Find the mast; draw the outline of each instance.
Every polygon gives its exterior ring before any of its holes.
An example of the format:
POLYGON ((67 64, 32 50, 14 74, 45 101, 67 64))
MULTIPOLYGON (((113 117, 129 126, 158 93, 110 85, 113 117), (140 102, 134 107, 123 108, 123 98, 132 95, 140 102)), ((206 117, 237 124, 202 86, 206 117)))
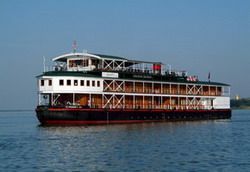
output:
POLYGON ((46 70, 46 60, 44 56, 43 57, 43 69, 44 67, 43 72, 47 71, 46 70))
POLYGON ((73 53, 76 53, 77 45, 76 39, 75 41, 74 39, 72 47, 73 49, 73 53))

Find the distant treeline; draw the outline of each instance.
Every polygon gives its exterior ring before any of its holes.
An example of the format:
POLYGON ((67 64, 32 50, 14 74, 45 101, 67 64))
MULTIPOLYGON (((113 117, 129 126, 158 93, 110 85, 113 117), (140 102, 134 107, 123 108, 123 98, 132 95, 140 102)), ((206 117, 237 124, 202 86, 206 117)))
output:
POLYGON ((232 99, 231 100, 230 104, 231 102, 231 108, 236 109, 250 109, 250 98, 243 98, 238 100, 232 99))

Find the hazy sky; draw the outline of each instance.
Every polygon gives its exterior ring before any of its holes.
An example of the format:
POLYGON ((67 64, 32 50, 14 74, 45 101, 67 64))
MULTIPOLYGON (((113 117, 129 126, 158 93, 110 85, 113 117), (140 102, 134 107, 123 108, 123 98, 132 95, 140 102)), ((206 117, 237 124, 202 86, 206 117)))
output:
POLYGON ((91 0, 87 1, 81 0, 0 0, 0 50, 1 54, 0 81, 0 109, 34 109, 37 103, 36 76, 42 73, 43 67, 43 55, 48 60, 58 55, 72 51, 72 42, 76 39, 79 52, 86 50, 91 52, 122 56, 133 59, 161 61, 166 64, 171 64, 172 68, 186 70, 191 74, 198 75, 200 80, 207 80, 208 73, 211 72, 211 80, 232 84, 231 91, 233 97, 236 93, 243 97, 250 97, 250 0, 244 0, 128 0, 91 0))

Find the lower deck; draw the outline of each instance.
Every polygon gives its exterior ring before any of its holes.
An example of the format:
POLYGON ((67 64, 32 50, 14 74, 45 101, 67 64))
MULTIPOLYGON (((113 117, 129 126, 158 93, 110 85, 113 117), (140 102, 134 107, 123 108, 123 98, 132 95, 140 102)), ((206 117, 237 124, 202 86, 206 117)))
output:
POLYGON ((167 109, 171 110, 174 109, 178 110, 199 109, 213 109, 219 107, 218 102, 216 102, 214 97, 184 96, 173 95, 169 96, 163 95, 140 95, 136 94, 132 95, 124 94, 65 94, 67 93, 61 94, 57 94, 43 94, 39 95, 39 105, 43 105, 59 107, 70 107, 70 106, 86 108, 122 109, 167 109))

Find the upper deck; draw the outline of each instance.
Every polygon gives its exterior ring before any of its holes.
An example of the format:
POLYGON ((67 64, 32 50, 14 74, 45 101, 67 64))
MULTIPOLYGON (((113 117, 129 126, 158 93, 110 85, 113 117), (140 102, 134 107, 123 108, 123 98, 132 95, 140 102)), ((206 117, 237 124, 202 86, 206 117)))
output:
POLYGON ((61 55, 53 58, 54 65, 52 71, 43 74, 48 75, 48 74, 53 75, 87 75, 116 78, 117 78, 119 74, 119 78, 125 78, 139 80, 165 81, 170 81, 186 83, 194 83, 214 85, 220 85, 229 86, 228 84, 220 83, 216 83, 200 81, 198 80, 198 76, 188 76, 186 71, 181 71, 173 70, 169 64, 167 69, 166 67, 167 66, 160 62, 154 62, 134 60, 130 60, 126 58, 122 57, 106 55, 83 52, 84 53, 79 53, 75 52, 61 55))
POLYGON ((151 62, 134 60, 130 60, 122 57, 106 55, 97 54, 83 53, 68 53, 70 54, 66 54, 53 58, 53 60, 56 64, 55 65, 55 69, 59 70, 74 71, 90 71, 94 70, 109 71, 128 71, 135 72, 137 71, 149 73, 161 73, 162 71, 162 63, 160 62, 151 62))
POLYGON ((87 72, 113 72, 120 73, 124 75, 128 74, 133 75, 133 78, 143 78, 147 79, 162 78, 162 77, 167 78, 170 80, 193 81, 198 81, 198 76, 188 76, 186 71, 177 71, 172 69, 169 64, 167 69, 166 67, 167 66, 160 62, 154 62, 134 60, 130 60, 126 58, 122 57, 106 55, 89 53, 69 53, 53 58, 55 65, 53 66, 53 70, 56 71, 87 72))

